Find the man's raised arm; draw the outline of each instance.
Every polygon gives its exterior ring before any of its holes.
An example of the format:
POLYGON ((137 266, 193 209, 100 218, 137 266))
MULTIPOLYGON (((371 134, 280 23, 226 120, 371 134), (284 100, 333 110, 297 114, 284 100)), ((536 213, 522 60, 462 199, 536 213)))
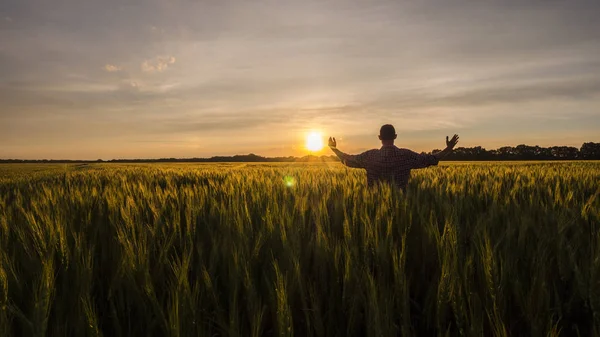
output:
POLYGON ((450 140, 448 136, 446 137, 446 141, 447 147, 443 150, 433 155, 438 159, 438 160, 444 157, 450 153, 451 153, 453 149, 456 145, 458 143, 459 137, 456 133, 450 140))
POLYGON ((351 155, 344 153, 337 148, 337 144, 335 138, 329 137, 329 146, 332 151, 338 156, 343 164, 349 167, 356 168, 365 168, 366 164, 363 154, 359 155, 351 155))
POLYGON ((458 141, 458 135, 454 135, 454 137, 450 140, 446 139, 447 146, 444 150, 437 153, 433 155, 422 153, 424 154, 418 154, 415 152, 409 150, 408 154, 412 161, 411 167, 414 169, 419 169, 426 168, 430 166, 438 165, 439 160, 451 152, 458 141))

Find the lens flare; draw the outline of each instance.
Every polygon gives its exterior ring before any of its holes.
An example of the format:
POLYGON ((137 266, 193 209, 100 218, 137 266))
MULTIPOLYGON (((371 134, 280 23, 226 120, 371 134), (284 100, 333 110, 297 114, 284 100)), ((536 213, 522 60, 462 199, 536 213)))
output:
POLYGON ((294 178, 290 176, 285 176, 284 179, 284 184, 288 187, 293 187, 295 184, 296 183, 294 178))

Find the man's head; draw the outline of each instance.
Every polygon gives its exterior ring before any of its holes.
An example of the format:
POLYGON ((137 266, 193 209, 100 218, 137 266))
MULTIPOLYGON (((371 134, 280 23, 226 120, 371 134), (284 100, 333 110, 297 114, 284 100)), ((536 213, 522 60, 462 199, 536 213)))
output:
POLYGON ((394 141, 397 137, 395 130, 395 129, 392 125, 388 124, 381 126, 380 131, 379 138, 382 142, 385 145, 394 143, 394 141))

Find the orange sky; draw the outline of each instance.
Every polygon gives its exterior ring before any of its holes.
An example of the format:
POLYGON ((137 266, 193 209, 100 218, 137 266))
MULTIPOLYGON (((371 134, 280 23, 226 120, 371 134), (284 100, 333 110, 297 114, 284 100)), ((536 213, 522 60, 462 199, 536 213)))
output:
POLYGON ((399 134, 398 145, 422 152, 444 147, 445 135, 461 134, 461 146, 481 145, 487 148, 519 144, 580 146, 585 141, 600 141, 600 20, 596 20, 600 5, 592 2, 505 2, 501 3, 366 1, 197 1, 80 1, 4 0, 0 8, 0 158, 41 159, 85 159, 191 157, 253 153, 268 156, 305 155, 304 136, 313 129, 338 138, 340 149, 353 153, 378 146, 377 133, 381 124, 394 123, 399 134))

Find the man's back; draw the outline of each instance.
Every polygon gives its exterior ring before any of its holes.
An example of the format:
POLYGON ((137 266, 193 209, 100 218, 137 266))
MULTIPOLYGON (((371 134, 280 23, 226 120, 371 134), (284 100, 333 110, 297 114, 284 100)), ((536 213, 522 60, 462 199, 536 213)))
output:
POLYGON ((377 182, 392 182, 397 186, 405 190, 409 179, 411 170, 422 168, 438 164, 439 159, 451 152, 457 143, 459 138, 456 134, 450 139, 446 136, 446 148, 438 152, 434 155, 424 154, 419 154, 410 150, 396 147, 393 142, 397 137, 394 126, 387 124, 381 127, 379 138, 383 146, 379 149, 375 149, 367 151, 358 155, 351 155, 341 152, 337 147, 337 143, 334 137, 329 137, 329 146, 334 153, 341 159, 342 163, 350 167, 361 168, 366 169, 368 186, 371 186, 377 182))
POLYGON ((367 170, 367 182, 369 187, 378 182, 386 182, 393 183, 404 190, 408 183, 411 169, 423 168, 438 164, 438 160, 434 155, 419 154, 410 150, 397 147, 393 145, 385 145, 378 149, 370 150, 355 156, 344 154, 341 158, 343 163, 349 167, 362 168, 367 170))

